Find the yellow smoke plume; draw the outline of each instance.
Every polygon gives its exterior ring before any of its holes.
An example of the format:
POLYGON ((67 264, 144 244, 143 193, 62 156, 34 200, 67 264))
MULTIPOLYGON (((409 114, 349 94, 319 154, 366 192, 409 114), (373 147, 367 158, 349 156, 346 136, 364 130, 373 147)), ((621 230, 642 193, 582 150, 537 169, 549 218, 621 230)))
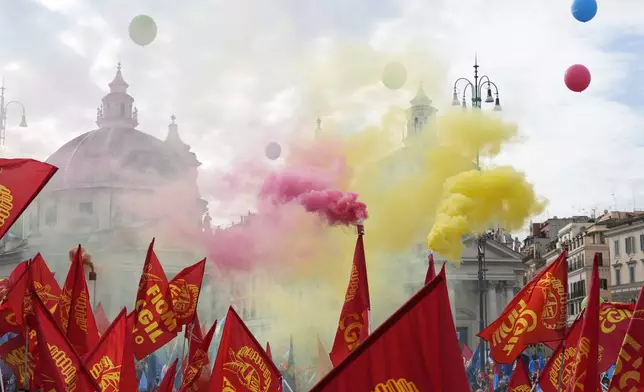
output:
POLYGON ((503 166, 481 171, 473 170, 459 174, 449 179, 445 185, 444 192, 445 197, 440 204, 433 227, 428 236, 428 247, 450 261, 459 261, 464 247, 462 240, 463 235, 482 232, 495 223, 507 230, 511 231, 520 229, 528 218, 543 211, 545 205, 537 200, 533 186, 527 182, 524 175, 507 166, 503 166))

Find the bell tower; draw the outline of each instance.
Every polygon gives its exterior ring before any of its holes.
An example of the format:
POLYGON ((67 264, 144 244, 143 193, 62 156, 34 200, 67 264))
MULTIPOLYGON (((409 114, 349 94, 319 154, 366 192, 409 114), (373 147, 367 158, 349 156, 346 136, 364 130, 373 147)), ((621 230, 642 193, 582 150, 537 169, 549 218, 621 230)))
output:
POLYGON ((111 127, 134 128, 138 125, 138 111, 134 105, 134 98, 127 93, 128 85, 123 78, 121 70, 121 64, 118 62, 117 72, 113 80, 109 85, 110 89, 110 93, 103 97, 101 106, 97 110, 97 117, 96 124, 101 128, 111 127))
POLYGON ((404 141, 407 142, 416 135, 417 135, 424 131, 428 125, 430 120, 437 110, 431 105, 432 101, 425 93, 421 83, 415 97, 410 102, 411 106, 408 111, 407 128, 404 141))

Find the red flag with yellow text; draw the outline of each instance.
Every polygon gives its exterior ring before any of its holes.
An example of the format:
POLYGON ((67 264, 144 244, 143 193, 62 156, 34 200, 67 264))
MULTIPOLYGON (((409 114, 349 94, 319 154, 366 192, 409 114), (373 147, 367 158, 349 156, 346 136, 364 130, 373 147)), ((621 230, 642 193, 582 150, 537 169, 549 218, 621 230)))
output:
POLYGON ((311 392, 331 391, 336 392, 371 391, 437 391, 470 392, 450 307, 445 273, 444 269, 431 282, 423 287, 406 303, 378 328, 342 362, 312 388, 311 392))
POLYGON ((428 284, 436 275, 434 260, 434 256, 430 253, 429 257, 428 258, 428 267, 425 280, 425 284, 428 284))
MULTIPOLYGON (((191 358, 196 350, 200 347, 203 340, 203 334, 199 322, 198 315, 196 314, 194 322, 186 326, 185 331, 184 337, 188 342, 188 354, 187 358, 191 358)), ((189 361, 183 361, 181 371, 184 372, 187 365, 189 361)))
POLYGON ((53 312, 58 303, 62 291, 53 274, 40 254, 39 252, 31 261, 29 264, 31 269, 31 279, 38 295, 48 309, 53 312))
POLYGON ((530 281, 509 303, 501 315, 484 330, 476 335, 490 343, 490 356, 496 363, 505 364, 511 364, 528 345, 549 341, 562 340, 565 335, 566 326, 567 276, 567 252, 565 249, 558 258, 530 281))
POLYGON ((248 329, 234 309, 230 307, 226 317, 218 352, 209 385, 208 391, 215 392, 225 391, 248 392, 264 391, 269 392, 277 392, 282 391, 282 376, 272 360, 268 358, 263 348, 248 329))
POLYGON ((136 391, 138 384, 136 377, 136 372, 132 347, 132 341, 131 330, 128 326, 128 322, 125 308, 117 316, 102 336, 96 347, 86 356, 84 363, 92 376, 100 387, 102 391, 136 391))
POLYGON ((86 354, 98 343, 99 337, 98 330, 90 302, 90 296, 85 277, 84 266, 82 258, 82 247, 79 245, 74 255, 73 261, 67 276, 65 284, 57 307, 59 318, 61 322, 61 328, 78 354, 82 356, 86 354))
POLYGON ((173 392, 174 382, 176 376, 178 357, 167 370, 162 381, 160 383, 158 388, 155 392, 173 392))
POLYGON ((366 263, 364 248, 362 226, 358 226, 358 237, 356 243, 349 282, 339 320, 336 334, 330 354, 330 359, 335 367, 350 353, 360 344, 366 339, 369 333, 369 322, 370 300, 366 263))
POLYGON ((599 323, 600 309, 600 291, 599 268, 599 253, 595 253, 592 270, 588 299, 582 322, 579 340, 577 343, 576 351, 571 370, 572 376, 570 383, 564 384, 567 392, 578 392, 582 391, 597 392, 602 392, 599 381, 599 373, 598 366, 600 327, 599 323))
POLYGON ((210 345, 216 328, 217 322, 215 322, 201 342, 194 350, 190 346, 190 354, 187 367, 186 367, 183 372, 182 382, 178 392, 198 392, 200 388, 199 380, 200 380, 203 370, 209 366, 209 359, 208 354, 210 345))
POLYGON ((45 391, 100 391, 100 389, 82 362, 80 358, 55 322, 50 312, 38 297, 34 295, 34 307, 36 331, 37 331, 39 364, 38 365, 40 380, 45 391))
POLYGON ((644 389, 644 366, 642 366, 644 352, 644 285, 641 290, 631 319, 619 353, 611 382, 609 388, 609 392, 622 392, 639 391, 644 389))
POLYGON ((57 168, 49 164, 30 159, 0 159, 0 238, 3 237, 27 207, 38 194, 56 172, 57 168))
POLYGON ((153 239, 149 246, 138 288, 135 309, 132 315, 134 322, 133 336, 135 357, 140 360, 152 353, 173 339, 177 334, 177 323, 170 303, 167 299, 168 283, 166 275, 153 249, 155 240, 153 239))
POLYGON ((109 319, 108 319, 104 309, 101 303, 99 302, 96 307, 95 311, 94 311, 97 328, 100 335, 103 335, 107 329, 110 325, 109 319))
POLYGON ((25 355, 26 351, 25 340, 22 335, 16 335, 0 346, 0 357, 14 373, 17 381, 20 386, 24 387, 27 377, 30 381, 30 385, 32 384, 34 377, 35 357, 30 350, 28 361, 28 369, 25 368, 25 355))
POLYGON ((22 330, 21 326, 17 323, 16 318, 15 312, 11 309, 7 303, 3 303, 5 304, 0 305, 0 335, 3 335, 7 333, 20 333, 22 330))
POLYGON ((197 306, 205 269, 206 258, 199 262, 187 267, 178 273, 169 283, 169 295, 172 301, 172 308, 178 326, 187 325, 193 321, 197 313, 197 306))
POLYGON ((507 387, 507 392, 531 392, 532 388, 527 368, 524 360, 520 358, 517 363, 512 373, 512 375, 507 387))

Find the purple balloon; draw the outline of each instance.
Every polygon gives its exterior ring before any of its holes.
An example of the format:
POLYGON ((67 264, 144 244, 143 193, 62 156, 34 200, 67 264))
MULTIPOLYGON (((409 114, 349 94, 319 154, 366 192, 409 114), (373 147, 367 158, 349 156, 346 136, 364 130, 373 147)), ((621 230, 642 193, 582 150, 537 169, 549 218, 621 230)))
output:
POLYGON ((278 143, 274 142, 270 142, 266 147, 265 150, 265 154, 267 158, 271 160, 275 160, 279 158, 281 154, 281 147, 278 143))

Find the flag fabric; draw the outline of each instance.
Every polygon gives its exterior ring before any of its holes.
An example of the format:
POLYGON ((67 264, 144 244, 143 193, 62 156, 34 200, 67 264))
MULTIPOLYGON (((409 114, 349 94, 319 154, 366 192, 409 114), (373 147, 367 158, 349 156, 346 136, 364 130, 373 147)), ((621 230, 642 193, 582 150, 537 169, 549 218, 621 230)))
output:
POLYGON ((230 307, 227 313, 219 347, 208 390, 212 392, 228 391, 245 392, 265 391, 270 392, 282 391, 282 376, 273 361, 268 358, 261 344, 257 341, 234 309, 230 307))
POLYGON ((520 358, 517 361, 515 369, 513 371, 512 376, 508 384, 507 391, 510 392, 530 392, 532 388, 529 375, 524 360, 520 358))
POLYGON ((196 346, 194 350, 190 346, 190 355, 188 359, 188 363, 183 372, 182 382, 178 392, 196 392, 200 390, 199 380, 202 373, 209 365, 209 359, 208 354, 217 323, 216 321, 205 336, 198 345, 195 343, 196 346))
POLYGON ((84 266, 82 255, 82 246, 78 245, 60 297, 58 307, 57 307, 61 328, 78 354, 82 356, 86 354, 98 343, 99 337, 98 330, 90 302, 90 296, 85 277, 84 266))
POLYGON ((169 296, 172 302, 172 309, 178 326, 186 325, 192 323, 197 313, 197 307, 202 283, 205 270, 206 259, 205 258, 197 263, 185 268, 176 275, 169 283, 169 296))
POLYGON ((317 364, 317 379, 320 380, 325 376, 332 370, 333 366, 327 353, 321 341, 319 335, 317 338, 318 353, 317 364))
POLYGON ((428 284, 436 275, 434 260, 434 256, 430 253, 428 257, 428 268, 426 273, 425 284, 428 284))
POLYGON ((627 392, 644 389, 644 367, 641 359, 644 355, 644 286, 643 285, 634 309, 633 315, 630 321, 627 332, 624 338, 615 366, 611 375, 611 380, 609 388, 609 392, 627 392))
POLYGON ((481 331, 477 335, 490 343, 490 356, 497 363, 508 364, 512 363, 528 345, 549 341, 561 340, 565 337, 566 323, 566 306, 568 285, 567 280, 567 251, 564 249, 560 256, 550 265, 544 269, 523 288, 509 303, 499 318, 490 324, 485 330, 481 331))
POLYGON ((436 278, 422 288, 375 331, 341 363, 311 389, 311 392, 330 391, 338 392, 361 391, 435 391, 470 392, 467 380, 449 302, 445 273, 444 268, 436 278))
POLYGON ((589 391, 592 392, 601 391, 598 367, 600 326, 599 325, 600 303, 599 255, 599 253, 595 253, 592 270, 588 299, 581 327, 580 337, 577 344, 575 357, 572 369, 572 378, 569 383, 565 384, 567 392, 589 391))
POLYGON ((168 369, 165 374, 156 391, 157 392, 173 392, 174 385, 174 381, 177 370, 177 365, 178 359, 175 359, 171 366, 168 369))
POLYGON ((100 387, 102 391, 135 391, 137 386, 136 373, 132 345, 131 328, 128 328, 128 322, 125 308, 117 316, 112 324, 108 327, 93 351, 89 353, 84 361, 85 365, 94 379, 100 387))
POLYGON ((25 380, 34 380, 35 357, 30 351, 28 355, 28 369, 25 368, 25 357, 26 352, 25 338, 21 335, 16 335, 0 346, 0 357, 3 361, 12 371, 17 376, 16 380, 20 386, 25 386, 25 380))
POLYGON ((84 365, 82 361, 57 325, 49 311, 38 297, 34 295, 34 304, 35 322, 38 339, 38 348, 40 379, 44 391, 102 391, 84 365))
POLYGON ((30 159, 0 159, 0 238, 4 236, 28 206, 48 182, 58 169, 49 164, 30 159))
POLYGON ((40 254, 41 253, 37 253, 29 264, 31 277, 32 282, 38 295, 48 309, 53 312, 58 303, 62 291, 53 274, 40 254))
POLYGON ((624 303, 606 302, 600 304, 599 323, 600 328, 599 337, 599 352, 598 371, 601 373, 606 371, 617 361, 621 346, 627 331, 634 312, 635 304, 631 303, 624 303))
POLYGON ((464 363, 468 363, 471 359, 473 354, 471 350, 467 345, 468 344, 464 344, 462 348, 462 356, 464 360, 464 363))
POLYGON ((369 320, 370 302, 366 264, 364 249, 363 236, 360 228, 355 248, 352 268, 343 306, 341 311, 336 334, 330 354, 331 362, 336 366, 351 352, 366 339, 369 333, 369 320))
POLYGON ((134 323, 133 336, 135 357, 140 361, 173 339, 177 334, 177 324, 171 303, 168 299, 168 283, 166 275, 153 249, 155 240, 153 239, 149 245, 138 288, 134 311, 132 313, 134 323))
POLYGON ((268 357, 272 362, 272 353, 270 344, 267 340, 266 347, 266 349, 265 350, 268 357))
POLYGON ((107 329, 110 325, 109 319, 108 319, 104 309, 100 301, 96 307, 94 313, 97 327, 100 335, 103 335, 107 329))
POLYGON ((16 316, 15 312, 11 309, 7 303, 3 303, 0 307, 0 333, 4 334, 9 333, 19 333, 23 330, 16 320, 16 316))
POLYGON ((550 359, 546 364, 544 369, 539 376, 539 387, 545 392, 560 392, 559 384, 561 379, 561 385, 567 385, 572 380, 572 373, 571 373, 576 355, 576 348, 580 336, 583 317, 583 313, 577 317, 573 323, 568 329, 567 335, 565 339, 554 351, 550 359))

